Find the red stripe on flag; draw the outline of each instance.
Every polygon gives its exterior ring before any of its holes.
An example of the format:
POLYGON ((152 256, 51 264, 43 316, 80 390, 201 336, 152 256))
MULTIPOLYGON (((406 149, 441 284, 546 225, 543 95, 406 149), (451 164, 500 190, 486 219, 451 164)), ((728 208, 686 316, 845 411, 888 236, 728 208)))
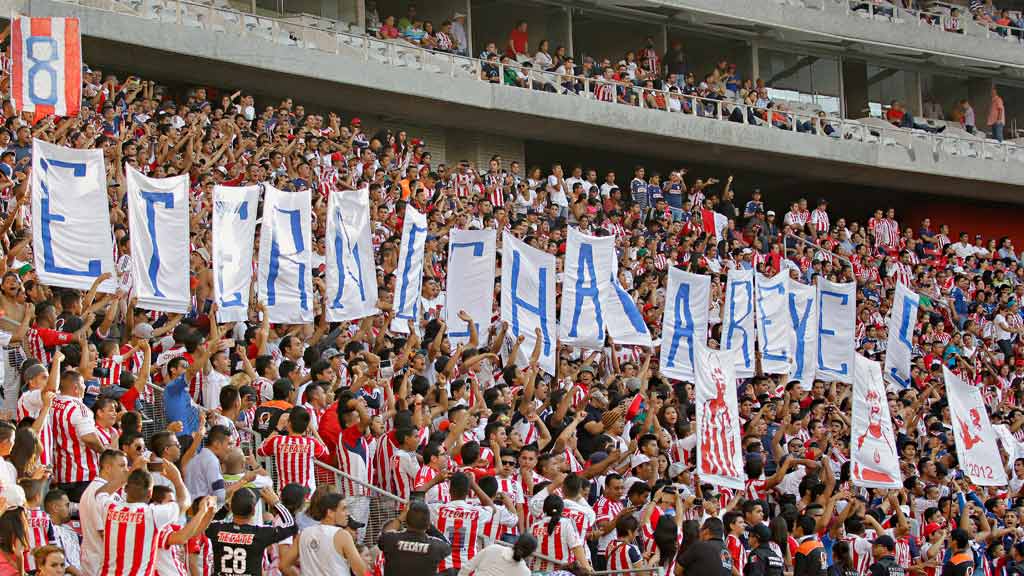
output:
MULTIPOLYGON (((52 37, 51 18, 30 18, 30 33, 32 37, 52 37)), ((39 104, 34 106, 35 116, 36 121, 54 112, 54 106, 39 104)))
POLYGON ((78 114, 81 102, 82 74, 82 60, 79 22, 78 18, 65 18, 64 43, 64 74, 66 109, 65 116, 74 116, 78 114))
POLYGON ((15 109, 20 112, 24 105, 23 82, 23 74, 24 70, 22 61, 23 53, 23 40, 22 27, 23 17, 14 18, 12 29, 11 53, 12 75, 11 95, 14 100, 15 109))

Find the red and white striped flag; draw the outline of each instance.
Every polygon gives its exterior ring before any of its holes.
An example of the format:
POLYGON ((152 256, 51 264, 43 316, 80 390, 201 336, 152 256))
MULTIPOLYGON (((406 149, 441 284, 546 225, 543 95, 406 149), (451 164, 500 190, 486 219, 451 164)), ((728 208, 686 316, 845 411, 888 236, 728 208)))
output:
POLYGON ((77 18, 37 18, 20 16, 15 18, 11 31, 12 72, 10 86, 11 97, 18 112, 34 112, 37 119, 51 114, 64 117, 77 115, 81 104, 82 74, 82 61, 79 22, 77 18))
POLYGON ((743 467, 743 458, 740 445, 740 423, 738 410, 735 366, 739 349, 720 351, 698 346, 696 351, 695 372, 695 392, 697 407, 696 413, 698 434, 697 441, 698 469, 701 479, 713 485, 742 490, 746 479, 743 467))

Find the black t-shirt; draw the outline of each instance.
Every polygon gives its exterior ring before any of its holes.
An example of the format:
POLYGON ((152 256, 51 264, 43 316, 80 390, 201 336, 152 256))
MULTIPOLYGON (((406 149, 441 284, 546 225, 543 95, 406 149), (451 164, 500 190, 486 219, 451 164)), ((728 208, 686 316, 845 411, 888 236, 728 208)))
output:
POLYGON ((585 409, 586 417, 577 427, 577 436, 578 442, 577 447, 583 456, 587 459, 596 450, 597 439, 602 433, 596 435, 589 433, 586 429, 586 425, 591 422, 602 422, 603 411, 600 410, 588 404, 585 409))
POLYGON ((402 532, 385 532, 381 534, 378 544, 385 559, 383 576, 417 576, 431 574, 435 574, 439 563, 451 553, 451 546, 443 540, 421 533, 406 530, 402 532))
POLYGON ((905 572, 902 566, 898 564, 893 556, 889 555, 880 558, 869 567, 869 574, 872 576, 904 576, 905 572))
POLYGON ((213 573, 224 576, 262 576, 262 565, 265 549, 269 546, 295 535, 298 529, 294 524, 284 527, 245 525, 239 525, 232 522, 214 522, 206 530, 206 536, 210 539, 213 550, 213 573))
POLYGON ((677 559, 677 563, 684 568, 686 575, 713 576, 732 576, 732 558, 722 540, 715 539, 696 542, 686 549, 677 559))

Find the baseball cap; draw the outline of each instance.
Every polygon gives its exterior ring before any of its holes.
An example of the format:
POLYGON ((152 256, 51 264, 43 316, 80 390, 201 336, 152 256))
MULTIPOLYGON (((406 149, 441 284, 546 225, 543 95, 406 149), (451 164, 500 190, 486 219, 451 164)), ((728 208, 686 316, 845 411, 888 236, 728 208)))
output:
POLYGON ((365 524, 356 520, 351 516, 349 516, 347 526, 350 529, 357 530, 364 527, 365 524))
POLYGON ((775 211, 771 210, 768 210, 767 212, 767 216, 774 216, 776 215, 775 211))
POLYGON ((323 353, 321 357, 323 360, 328 361, 335 357, 339 356, 341 353, 335 348, 327 348, 323 353))
POLYGON ((634 454, 630 459, 630 468, 633 469, 639 466, 650 462, 650 458, 643 454, 634 454))
POLYGON ((148 340, 152 338, 154 330, 152 325, 148 323, 140 323, 135 326, 132 333, 134 337, 148 340))
POLYGON ((669 479, 675 478, 682 473, 686 471, 686 465, 681 462, 675 462, 669 466, 667 473, 669 479))
POLYGON ((33 364, 26 369, 24 373, 25 379, 26 382, 30 381, 38 376, 47 372, 46 368, 40 364, 33 364))
POLYGON ((771 540, 771 531, 768 526, 761 524, 757 524, 750 527, 749 531, 751 535, 756 536, 760 542, 765 543, 771 540))
POLYGON ((941 525, 937 523, 933 522, 926 525, 923 529, 923 534, 924 538, 928 538, 935 532, 941 529, 941 525))

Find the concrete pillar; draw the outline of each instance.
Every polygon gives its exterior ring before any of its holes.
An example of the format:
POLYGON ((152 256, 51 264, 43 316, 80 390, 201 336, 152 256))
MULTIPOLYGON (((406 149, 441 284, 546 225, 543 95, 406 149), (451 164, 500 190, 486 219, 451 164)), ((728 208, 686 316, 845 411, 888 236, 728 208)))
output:
POLYGON ((466 54, 471 57, 473 57, 481 52, 482 48, 475 49, 472 21, 472 0, 465 0, 465 6, 466 20, 465 27, 468 45, 466 49, 466 54))
POLYGON ((912 113, 917 117, 923 117, 923 97, 921 77, 920 73, 915 71, 904 71, 906 79, 906 99, 912 113))
POLYGON ((759 41, 755 38, 750 40, 750 55, 751 69, 748 76, 750 78, 756 82, 757 78, 760 76, 759 65, 759 41))
POLYGON ((659 51, 659 58, 665 54, 666 54, 669 46, 668 39, 668 28, 667 24, 663 24, 660 28, 660 33, 656 36, 658 44, 657 47, 659 51))
MULTIPOLYGON (((567 39, 566 48, 566 54, 571 57, 573 57, 575 63, 573 16, 573 8, 567 5, 564 9, 566 13, 567 39)), ((552 46, 552 51, 555 49, 552 46)))
POLYGON ((976 127, 989 132, 987 121, 991 100, 991 91, 994 81, 990 78, 985 78, 971 77, 968 81, 968 99, 974 110, 976 123, 976 127))
POLYGON ((867 116, 869 105, 867 63, 862 61, 841 59, 842 95, 842 110, 845 118, 861 118, 867 116))

